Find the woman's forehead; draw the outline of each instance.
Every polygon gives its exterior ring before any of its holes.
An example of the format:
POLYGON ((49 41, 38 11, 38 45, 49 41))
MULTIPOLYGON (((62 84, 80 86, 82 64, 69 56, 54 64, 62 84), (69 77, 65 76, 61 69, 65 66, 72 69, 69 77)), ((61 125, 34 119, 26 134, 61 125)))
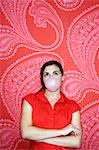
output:
POLYGON ((47 66, 45 67, 44 72, 51 71, 60 71, 60 68, 57 66, 53 64, 54 65, 47 66))

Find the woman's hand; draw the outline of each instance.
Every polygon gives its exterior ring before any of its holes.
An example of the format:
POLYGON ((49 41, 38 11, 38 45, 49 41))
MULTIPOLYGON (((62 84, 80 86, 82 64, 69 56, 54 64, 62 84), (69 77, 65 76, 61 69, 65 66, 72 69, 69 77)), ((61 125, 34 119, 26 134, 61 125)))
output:
POLYGON ((62 128, 62 134, 65 136, 69 134, 73 131, 74 131, 74 129, 72 125, 73 124, 70 124, 66 126, 67 127, 62 128))
POLYGON ((62 132, 64 136, 68 135, 68 134, 72 133, 76 136, 78 136, 80 133, 80 129, 79 129, 76 127, 75 127, 71 124, 67 125, 66 127, 62 128, 62 132))
POLYGON ((79 128, 73 126, 73 134, 76 136, 80 135, 81 132, 79 128))

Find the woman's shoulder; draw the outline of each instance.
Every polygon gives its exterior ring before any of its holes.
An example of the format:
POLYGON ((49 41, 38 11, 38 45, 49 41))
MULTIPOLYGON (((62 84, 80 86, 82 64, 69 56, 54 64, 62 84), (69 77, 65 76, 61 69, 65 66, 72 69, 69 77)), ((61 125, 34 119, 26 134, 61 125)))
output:
POLYGON ((25 100, 29 102, 32 101, 30 102, 37 100, 41 95, 42 91, 39 91, 35 93, 30 93, 23 97, 23 100, 25 100))
POLYGON ((65 103, 69 103, 68 104, 72 109, 73 111, 80 110, 80 106, 79 105, 76 101, 69 98, 67 98, 64 94, 64 97, 65 103))
POLYGON ((35 100, 38 98, 36 98, 38 93, 31 93, 27 94, 27 95, 23 97, 23 102, 26 101, 31 105, 33 106, 35 104, 35 100))
POLYGON ((35 98, 35 93, 30 93, 23 97, 24 100, 29 100, 33 98, 34 96, 35 98))

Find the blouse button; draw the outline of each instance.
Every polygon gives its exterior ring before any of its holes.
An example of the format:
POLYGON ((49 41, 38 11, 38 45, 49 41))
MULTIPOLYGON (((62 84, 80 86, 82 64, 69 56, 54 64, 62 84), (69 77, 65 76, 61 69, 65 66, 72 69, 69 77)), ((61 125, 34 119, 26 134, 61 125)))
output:
POLYGON ((53 119, 54 118, 51 118, 51 122, 53 119))

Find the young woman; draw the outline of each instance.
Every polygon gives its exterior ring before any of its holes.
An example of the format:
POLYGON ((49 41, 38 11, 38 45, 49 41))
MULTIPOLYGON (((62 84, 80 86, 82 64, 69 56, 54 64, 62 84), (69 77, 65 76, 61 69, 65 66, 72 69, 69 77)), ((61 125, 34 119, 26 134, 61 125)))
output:
POLYGON ((69 150, 72 148, 77 148, 80 146, 81 140, 81 130, 80 117, 80 113, 78 104, 74 101, 72 100, 68 100, 65 96, 61 91, 61 84, 63 80, 63 71, 62 67, 60 63, 52 60, 52 61, 47 62, 42 66, 40 74, 41 76, 42 90, 37 93, 33 94, 30 94, 25 97, 24 98, 22 108, 21 129, 21 133, 23 138, 26 139, 31 140, 31 150, 69 150))

